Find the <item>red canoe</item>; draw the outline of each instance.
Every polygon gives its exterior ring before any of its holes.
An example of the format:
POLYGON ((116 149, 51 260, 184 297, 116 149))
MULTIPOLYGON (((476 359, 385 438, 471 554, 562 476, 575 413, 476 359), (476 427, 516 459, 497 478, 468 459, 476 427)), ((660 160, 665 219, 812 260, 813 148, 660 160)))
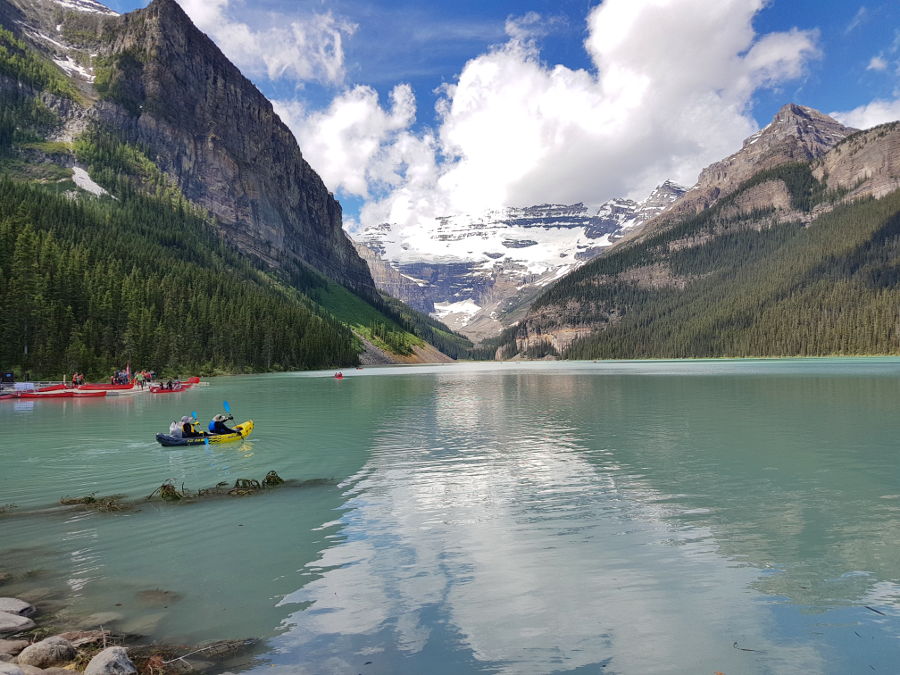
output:
POLYGON ((5 400, 18 398, 18 394, 0 394, 0 400, 5 400))
POLYGON ((198 384, 200 381, 200 377, 194 376, 189 378, 185 381, 189 384, 198 384))
POLYGON ((178 393, 182 391, 185 391, 191 388, 192 384, 183 384, 179 386, 172 389, 168 389, 163 387, 151 387, 149 391, 153 394, 167 394, 178 393))
POLYGON ((114 390, 130 390, 134 388, 134 383, 126 384, 105 384, 95 383, 93 384, 85 384, 78 387, 79 390, 105 390, 109 391, 114 390))
POLYGON ((102 391, 78 391, 72 392, 75 398, 80 398, 105 397, 108 392, 104 390, 102 391))
POLYGON ((63 390, 67 388, 65 384, 59 384, 55 385, 51 385, 43 387, 37 389, 36 392, 47 392, 58 391, 63 390))
POLYGON ((53 391, 44 393, 32 392, 23 392, 19 393, 19 398, 41 399, 42 398, 70 398, 75 396, 75 393, 71 391, 53 391))

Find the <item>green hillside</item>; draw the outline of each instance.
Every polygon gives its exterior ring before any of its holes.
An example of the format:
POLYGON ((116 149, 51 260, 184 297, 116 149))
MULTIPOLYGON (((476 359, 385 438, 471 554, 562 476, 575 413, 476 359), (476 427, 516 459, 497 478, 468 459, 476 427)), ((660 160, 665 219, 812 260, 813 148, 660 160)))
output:
MULTIPOLYGON (((6 30, 0 29, 0 310, 0 366, 44 378, 59 378, 78 369, 95 378, 127 363, 167 374, 262 371, 356 365, 362 346, 359 334, 388 352, 404 356, 424 340, 454 343, 445 327, 420 329, 430 321, 399 303, 382 299, 367 301, 301 263, 277 271, 227 245, 214 220, 184 197, 175 182, 155 165, 146 149, 122 142, 114 129, 90 125, 72 142, 48 142, 49 133, 61 123, 53 101, 65 108, 80 97, 56 68, 6 30), (96 198, 76 188, 70 166, 76 159, 110 195, 96 198)), ((464 343, 455 354, 465 353, 464 343)))
MULTIPOLYGON (((829 194, 812 176, 806 164, 791 164, 761 173, 730 197, 694 217, 636 243, 615 249, 559 281, 534 303, 528 331, 549 330, 559 325, 592 327, 594 333, 573 343, 561 356, 575 359, 858 354, 895 354, 900 352, 900 193, 839 206, 805 226, 799 222, 778 223, 771 211, 736 216, 730 207, 741 191, 766 180, 781 179, 789 190, 793 207, 804 211, 841 195, 829 194), (623 274, 650 268, 666 271, 670 283, 656 285, 623 279, 623 274)), ((511 352, 519 328, 505 335, 505 347, 511 352)))

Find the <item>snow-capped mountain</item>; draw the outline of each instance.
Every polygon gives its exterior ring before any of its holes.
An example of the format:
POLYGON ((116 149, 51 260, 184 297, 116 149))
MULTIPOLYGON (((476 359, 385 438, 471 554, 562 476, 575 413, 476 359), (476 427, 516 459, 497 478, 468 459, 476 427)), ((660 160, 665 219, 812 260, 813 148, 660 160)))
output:
POLYGON ((494 210, 475 216, 461 215, 443 217, 414 230, 399 228, 387 223, 368 228, 355 238, 401 273, 420 282, 417 291, 425 288, 437 316, 457 330, 477 339, 498 332, 516 307, 540 288, 564 275, 660 212, 684 193, 685 189, 667 180, 642 202, 625 199, 612 199, 595 211, 580 203, 570 205, 550 204, 494 210))

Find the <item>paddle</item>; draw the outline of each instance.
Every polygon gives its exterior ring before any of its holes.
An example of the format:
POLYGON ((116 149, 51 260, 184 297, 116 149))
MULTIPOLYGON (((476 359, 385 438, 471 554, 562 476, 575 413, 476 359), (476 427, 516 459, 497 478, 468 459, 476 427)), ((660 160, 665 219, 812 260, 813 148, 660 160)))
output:
MULTIPOLYGON (((198 415, 196 411, 192 411, 191 414, 193 419, 198 420, 199 420, 198 415)), ((204 435, 204 445, 208 446, 209 444, 209 440, 208 435, 204 435)))

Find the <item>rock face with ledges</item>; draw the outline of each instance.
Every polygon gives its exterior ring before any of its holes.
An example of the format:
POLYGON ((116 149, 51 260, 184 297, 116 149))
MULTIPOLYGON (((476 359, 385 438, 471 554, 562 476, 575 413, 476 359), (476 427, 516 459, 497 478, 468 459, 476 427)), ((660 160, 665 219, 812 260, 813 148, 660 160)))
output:
POLYGON ((300 260, 365 296, 376 292, 367 268, 342 229, 342 210, 316 173, 303 158, 295 139, 274 111, 270 102, 247 80, 206 35, 198 30, 174 0, 155 0, 145 9, 122 16, 115 28, 107 57, 115 64, 110 77, 125 104, 99 106, 99 118, 124 133, 130 141, 152 148, 156 165, 175 178, 186 196, 215 215, 237 246, 278 267, 300 260))
POLYGON ((175 0, 153 0, 148 7, 122 16, 97 10, 92 0, 78 0, 78 8, 50 0, 0 0, 0 20, 60 66, 85 96, 77 106, 60 100, 47 103, 65 120, 57 140, 70 140, 92 123, 99 123, 123 140, 141 148, 190 200, 215 216, 228 242, 272 266, 291 272, 299 265, 307 265, 367 298, 378 295, 367 268, 342 228, 342 208, 310 165, 305 161, 294 137, 262 93, 233 65, 207 36, 196 28, 175 0))
POLYGON ((892 122, 853 135, 837 146, 814 165, 813 173, 817 179, 822 180, 833 190, 847 190, 850 197, 881 197, 900 187, 900 122, 892 122))

